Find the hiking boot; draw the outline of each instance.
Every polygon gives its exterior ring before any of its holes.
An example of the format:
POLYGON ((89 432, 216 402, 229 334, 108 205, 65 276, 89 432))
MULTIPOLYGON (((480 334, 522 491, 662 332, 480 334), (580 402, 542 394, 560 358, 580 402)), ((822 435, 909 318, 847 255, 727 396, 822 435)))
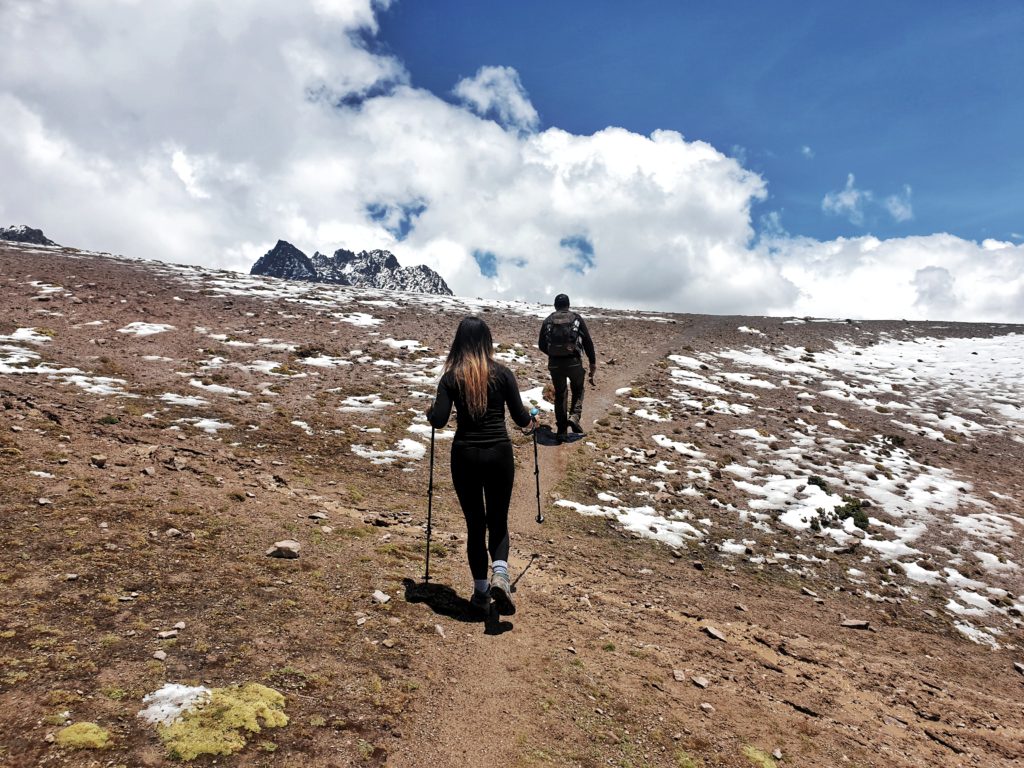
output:
POLYGON ((476 611, 487 613, 490 607, 491 598, 490 591, 482 592, 475 589, 470 599, 471 607, 476 611))
POLYGON ((511 586, 507 572, 503 571, 495 571, 492 575, 490 581, 490 594, 494 601, 497 612, 501 615, 511 615, 515 614, 516 610, 511 594, 511 586))
POLYGON ((574 433, 582 435, 585 433, 580 423, 580 416, 575 414, 569 417, 568 426, 574 433))
POLYGON ((555 438, 558 443, 562 443, 566 441, 568 437, 566 429, 559 429, 555 434, 555 438))

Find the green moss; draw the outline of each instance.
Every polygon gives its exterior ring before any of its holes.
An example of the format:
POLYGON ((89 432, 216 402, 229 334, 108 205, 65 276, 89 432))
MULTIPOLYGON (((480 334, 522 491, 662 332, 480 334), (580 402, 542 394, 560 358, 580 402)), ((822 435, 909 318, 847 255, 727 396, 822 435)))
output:
POLYGON ((749 745, 744 747, 742 751, 744 756, 753 764, 762 768, 777 768, 777 763, 769 754, 755 747, 749 745))
POLYGON ((92 722, 79 722, 60 730, 56 735, 56 741, 58 745, 72 749, 105 749, 113 745, 109 732, 92 722))
POLYGON ((259 684, 212 689, 209 703, 199 709, 193 710, 168 726, 157 726, 160 736, 172 756, 184 760, 191 760, 200 755, 229 755, 244 749, 248 735, 261 732, 262 728, 282 727, 288 723, 288 717, 284 714, 285 698, 279 692, 259 684))
POLYGON ((830 493, 829 487, 827 483, 824 479, 819 476, 810 476, 807 481, 809 485, 814 485, 818 487, 826 493, 830 493))
POLYGON ((702 763, 697 761, 693 758, 684 750, 678 750, 675 754, 675 764, 680 768, 701 768, 702 763))

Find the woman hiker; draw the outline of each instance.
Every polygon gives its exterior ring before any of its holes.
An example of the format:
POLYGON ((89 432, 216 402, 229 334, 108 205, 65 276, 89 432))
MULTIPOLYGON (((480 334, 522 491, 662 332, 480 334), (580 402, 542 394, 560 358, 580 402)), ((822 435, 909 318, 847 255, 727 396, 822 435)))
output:
POLYGON ((467 525, 467 554, 474 582, 471 604, 479 610, 488 611, 492 598, 499 614, 511 615, 516 611, 511 595, 507 561, 509 550, 508 516, 515 471, 512 444, 506 429, 505 407, 518 427, 538 426, 523 404, 517 382, 511 370, 493 359, 492 334, 483 320, 470 316, 461 320, 445 363, 436 398, 426 415, 431 425, 437 429, 447 424, 454 403, 457 414, 457 426, 451 450, 451 471, 453 482, 467 525), (487 579, 489 555, 492 573, 489 583, 487 579))

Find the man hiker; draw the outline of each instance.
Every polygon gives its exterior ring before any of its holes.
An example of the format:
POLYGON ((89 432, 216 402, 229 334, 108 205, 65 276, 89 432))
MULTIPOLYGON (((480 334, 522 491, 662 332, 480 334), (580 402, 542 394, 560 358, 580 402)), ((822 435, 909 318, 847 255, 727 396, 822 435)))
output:
POLYGON ((558 440, 565 440, 568 428, 579 434, 584 433, 580 421, 582 413, 585 371, 582 362, 582 354, 585 353, 589 361, 589 377, 591 385, 595 385, 596 356, 593 342, 583 318, 578 314, 570 310, 569 296, 560 293, 554 300, 555 311, 545 319, 541 328, 538 345, 540 350, 549 356, 548 367, 555 391, 554 404, 558 440), (571 405, 566 413, 567 383, 571 393, 571 405))

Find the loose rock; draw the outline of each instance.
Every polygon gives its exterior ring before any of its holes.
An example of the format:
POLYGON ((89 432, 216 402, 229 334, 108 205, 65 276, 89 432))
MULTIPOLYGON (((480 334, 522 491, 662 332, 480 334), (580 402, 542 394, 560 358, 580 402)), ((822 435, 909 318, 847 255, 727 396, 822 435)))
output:
POLYGON ((840 626, 844 628, 863 630, 871 629, 869 621, 863 620, 845 620, 841 622, 840 626))
POLYGON ((727 642, 726 638, 724 634, 715 628, 710 626, 705 626, 707 627, 703 627, 703 631, 711 638, 722 642, 727 642))
POLYGON ((691 677, 691 681, 699 688, 704 689, 708 688, 711 682, 706 678, 699 676, 691 677))
POLYGON ((710 715, 714 713, 715 709, 710 703, 704 702, 699 705, 701 710, 706 714, 710 715))
POLYGON ((377 603, 382 605, 387 603, 391 600, 391 596, 385 593, 380 590, 375 590, 372 596, 373 601, 377 603))
POLYGON ((295 559, 299 557, 299 552, 301 547, 300 543, 294 540, 283 540, 274 543, 274 545, 266 551, 266 556, 287 559, 295 559))
POLYGON ((162 650, 158 650, 153 654, 152 658, 162 662, 166 660, 167 656, 166 652, 162 650))
POLYGON ((106 466, 108 460, 106 456, 102 454, 98 454, 90 456, 90 462, 94 467, 102 469, 106 466))

